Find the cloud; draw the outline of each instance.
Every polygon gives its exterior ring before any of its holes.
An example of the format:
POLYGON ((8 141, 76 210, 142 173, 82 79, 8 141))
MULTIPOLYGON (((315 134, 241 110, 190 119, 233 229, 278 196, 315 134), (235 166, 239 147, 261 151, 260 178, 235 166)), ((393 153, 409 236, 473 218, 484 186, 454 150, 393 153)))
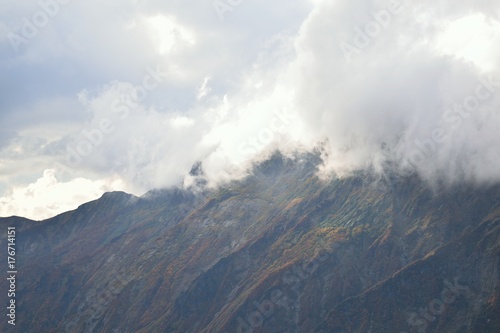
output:
MULTIPOLYGON (((8 38, 0 39, 0 83, 2 92, 0 120, 7 130, 0 131, 0 188, 11 190, 0 199, 12 206, 14 189, 24 189, 38 178, 42 170, 62 167, 67 173, 65 183, 79 177, 93 184, 118 174, 127 190, 138 194, 155 187, 180 185, 195 162, 200 161, 211 185, 245 175, 251 162, 276 149, 287 151, 312 149, 322 143, 324 150, 322 173, 341 175, 367 169, 381 173, 390 168, 402 173, 417 172, 430 183, 466 181, 488 183, 500 181, 500 130, 500 78, 499 7, 496 1, 478 1, 425 0, 415 3, 409 1, 367 0, 353 2, 296 0, 286 3, 259 1, 245 2, 224 13, 222 22, 210 2, 197 0, 189 4, 175 1, 132 1, 125 3, 116 0, 103 3, 97 1, 71 2, 16 54, 12 53, 8 38)), ((40 8, 36 1, 8 5, 9 19, 2 20, 1 31, 22 31, 22 16, 29 17, 40 8)), ((82 186, 82 191, 98 193, 82 186)))
POLYGON ((87 179, 77 178, 67 182, 60 182, 56 177, 56 170, 47 168, 44 172, 42 177, 25 187, 16 187, 6 196, 0 198, 0 216, 5 216, 16 215, 39 220, 51 217, 63 212, 75 209, 81 204, 88 201, 93 200, 100 196, 105 192, 125 187, 123 183, 119 178, 106 179, 95 181, 91 181, 87 179))
POLYGON ((450 182, 461 180, 500 181, 500 172, 492 172, 500 162, 498 145, 492 143, 500 141, 498 134, 500 95, 499 48, 493 43, 500 35, 497 18, 487 13, 485 1, 484 11, 470 1, 464 1, 458 10, 443 11, 453 5, 448 1, 415 3, 401 2, 400 10, 390 15, 390 1, 365 1, 361 4, 320 1, 305 23, 296 41, 297 58, 290 68, 294 76, 290 81, 298 83, 296 101, 300 114, 310 130, 318 133, 317 138, 328 137, 328 154, 325 169, 341 174, 355 170, 370 168, 380 171, 389 163, 407 171, 416 171, 429 181, 443 180, 450 182), (467 28, 478 34, 487 30, 487 35, 462 34, 463 20, 472 25, 467 28), (341 46, 345 42, 356 48, 356 52, 345 53, 341 46), (462 52, 450 52, 459 45, 462 52), (467 53, 474 48, 478 53, 467 53), (443 37, 449 44, 443 43, 443 37))
POLYGON ((443 29, 436 38, 437 49, 443 54, 455 56, 471 62, 478 66, 478 67, 487 71, 494 70, 497 63, 496 53, 490 51, 495 49, 495 45, 499 45, 500 39, 498 32, 500 28, 500 22, 493 20, 489 20, 483 13, 474 13, 474 14, 460 18, 444 24, 443 29))
MULTIPOLYGON (((196 41, 194 33, 179 25, 172 18, 162 15, 157 15, 144 20, 147 26, 150 30, 155 44, 158 45, 158 53, 161 55, 167 55, 175 51, 175 48, 183 44, 193 45, 196 41)), ((136 27, 135 21, 130 27, 131 29, 136 27)))

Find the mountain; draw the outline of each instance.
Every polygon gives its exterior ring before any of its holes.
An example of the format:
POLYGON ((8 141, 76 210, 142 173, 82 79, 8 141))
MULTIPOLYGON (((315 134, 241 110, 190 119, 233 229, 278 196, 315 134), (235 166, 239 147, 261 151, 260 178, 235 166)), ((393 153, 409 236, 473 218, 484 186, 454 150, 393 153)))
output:
MULTIPOLYGON (((441 332, 500 333, 500 186, 459 185, 452 187, 430 187, 416 177, 391 175, 380 179, 368 173, 327 181, 318 179, 316 173, 320 160, 316 155, 299 155, 292 158, 276 153, 267 160, 255 165, 249 177, 211 190, 201 181, 199 191, 175 189, 156 190, 139 197, 120 192, 109 193, 72 211, 41 222, 15 217, 0 219, 5 234, 8 227, 16 226, 16 327, 11 327, 5 318, 0 323, 1 332, 229 332, 283 333, 288 332, 441 332)), ((7 263, 7 240, 5 236, 0 238, 1 262, 7 263)), ((0 279, 0 289, 4 295, 9 288, 9 280, 0 279)), ((201 166, 197 165, 192 173, 202 178, 201 166)))

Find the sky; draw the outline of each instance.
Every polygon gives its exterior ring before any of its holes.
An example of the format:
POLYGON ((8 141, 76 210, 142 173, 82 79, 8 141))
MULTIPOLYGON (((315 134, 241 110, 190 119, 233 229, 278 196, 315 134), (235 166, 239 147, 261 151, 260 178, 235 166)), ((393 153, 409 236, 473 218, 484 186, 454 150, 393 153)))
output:
POLYGON ((17 215, 39 220, 76 208, 108 191, 120 190, 139 195, 155 188, 192 185, 193 179, 188 174, 193 164, 200 161, 211 186, 245 176, 251 163, 278 149, 286 153, 321 150, 324 161, 317 173, 324 177, 348 175, 357 170, 370 170, 382 174, 390 169, 405 174, 417 172, 429 184, 467 182, 485 185, 500 183, 500 4, 495 0, 423 0, 416 2, 392 0, 290 0, 286 1, 236 0, 32 0, 14 1, 0 0, 0 216, 17 215))

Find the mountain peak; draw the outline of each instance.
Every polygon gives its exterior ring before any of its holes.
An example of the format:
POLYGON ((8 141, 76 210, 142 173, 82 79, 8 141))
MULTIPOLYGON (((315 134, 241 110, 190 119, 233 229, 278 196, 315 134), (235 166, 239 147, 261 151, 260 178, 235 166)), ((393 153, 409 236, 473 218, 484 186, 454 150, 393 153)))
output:
MULTIPOLYGON (((319 159, 313 155, 287 157, 278 153, 255 165, 250 177, 199 193, 179 188, 153 190, 138 198, 122 192, 105 193, 101 198, 55 218, 37 223, 17 218, 2 219, 3 224, 19 226, 20 239, 17 250, 24 273, 18 311, 20 329, 41 331, 200 332, 376 332, 427 331, 456 332, 467 326, 471 332, 496 332, 500 325, 499 276, 490 273, 498 271, 500 228, 500 187, 478 188, 460 186, 437 194, 415 176, 391 178, 387 182, 366 174, 323 181, 316 176, 319 159), (437 302, 450 284, 458 290, 452 302, 437 302), (436 310, 426 316, 419 309, 436 310), (31 291, 31 285, 37 285, 37 293, 31 291)), ((193 175, 203 175, 200 164, 193 175)), ((0 288, 6 288, 6 281, 0 281, 0 288)))

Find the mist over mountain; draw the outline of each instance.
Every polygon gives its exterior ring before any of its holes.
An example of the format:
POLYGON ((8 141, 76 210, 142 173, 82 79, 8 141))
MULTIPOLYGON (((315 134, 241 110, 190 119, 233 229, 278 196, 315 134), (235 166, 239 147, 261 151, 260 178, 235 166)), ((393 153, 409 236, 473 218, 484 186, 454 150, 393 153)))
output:
MULTIPOLYGON (((141 197, 119 192, 109 193, 70 212, 39 222, 14 217, 0 219, 2 226, 16 226, 18 269, 17 321, 14 329, 4 320, 0 322, 1 331, 36 332, 343 332, 471 332, 494 333, 500 330, 500 188, 496 186, 458 185, 431 190, 417 175, 401 177, 395 172, 381 179, 376 173, 359 173, 350 177, 322 180, 316 174, 322 162, 319 154, 298 154, 289 158, 278 152, 254 166, 247 177, 212 190, 203 180, 203 164, 196 164, 190 171, 198 190, 167 189, 151 191, 141 197)), ((2 278, 0 289, 5 290, 8 282, 2 278)), ((6 247, 6 239, 0 238, 0 247, 6 247)), ((3 250, 0 260, 7 261, 3 250)))
POLYGON ((71 209, 106 192, 119 190, 140 195, 152 189, 175 186, 184 182, 192 165, 201 160, 208 184, 213 187, 244 177, 256 160, 263 160, 278 148, 285 153, 323 151, 320 177, 344 176, 362 172, 417 174, 431 185, 469 183, 489 185, 500 182, 499 92, 500 78, 500 8, 496 0, 473 1, 425 0, 417 3, 405 0, 362 0, 356 1, 294 0, 283 3, 233 1, 223 6, 221 1, 133 1, 126 4, 119 0, 75 2, 65 5, 48 0, 53 15, 45 27, 36 27, 32 17, 43 17, 46 5, 33 0, 5 4, 0 15, 0 83, 3 88, 0 103, 0 216, 21 215, 40 220, 71 209), (37 30, 36 36, 25 38, 29 23, 37 30))
POLYGON ((235 333, 500 333, 500 6, 498 0, 295 0, 279 1, 249 0, 104 0, 25 0, 0 2, 0 227, 1 266, 8 275, 0 280, 0 293, 4 308, 0 332, 45 333, 235 333))

